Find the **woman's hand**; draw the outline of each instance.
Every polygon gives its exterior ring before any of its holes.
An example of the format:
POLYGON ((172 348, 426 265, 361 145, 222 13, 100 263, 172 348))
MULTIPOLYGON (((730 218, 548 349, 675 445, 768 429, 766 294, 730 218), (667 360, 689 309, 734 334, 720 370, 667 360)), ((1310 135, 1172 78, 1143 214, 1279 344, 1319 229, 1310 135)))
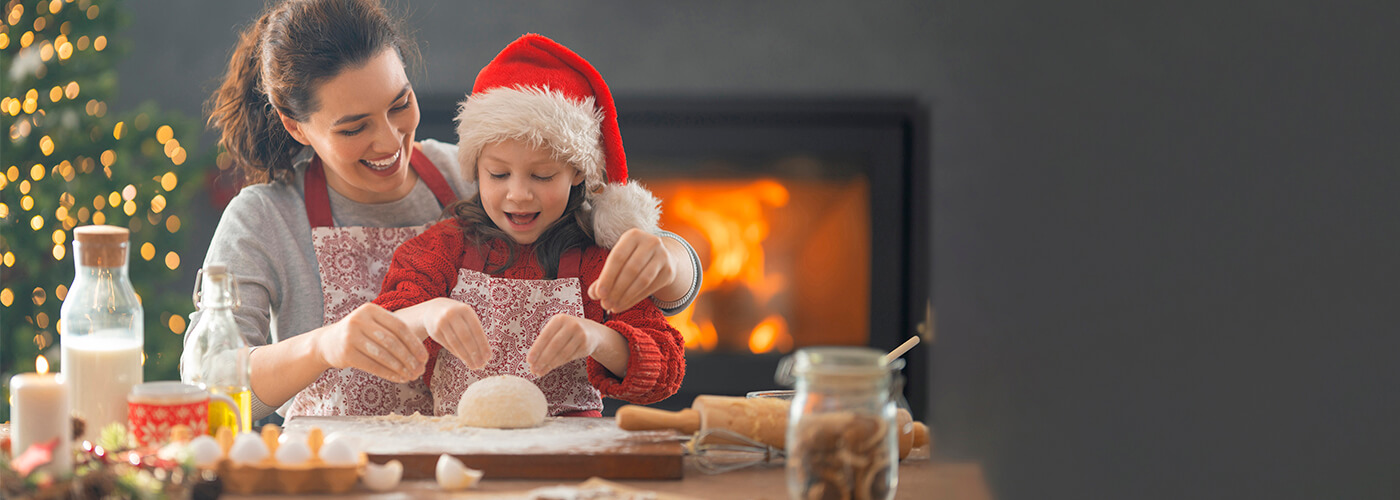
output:
POLYGON ((320 360, 326 365, 333 368, 356 368, 390 381, 403 383, 422 375, 427 353, 420 340, 413 335, 406 324, 392 313, 373 303, 366 303, 318 334, 315 341, 315 351, 320 360))
MULTIPOLYGON (((625 232, 614 247, 610 251, 598 280, 589 287, 588 294, 591 299, 598 300, 604 309, 613 313, 628 309, 647 297, 666 288, 671 288, 680 268, 689 269, 689 254, 682 248, 675 257, 660 236, 633 228, 625 232)), ((682 297, 691 284, 687 281, 674 298, 682 297)))
POLYGON ((440 297, 397 311, 412 328, 417 338, 431 337, 455 356, 462 360, 470 369, 477 370, 485 367, 492 357, 492 352, 478 316, 471 306, 450 298, 440 297))
POLYGON ((620 377, 625 376, 628 356, 626 340, 618 333, 605 325, 593 321, 564 314, 557 314, 548 321, 525 358, 532 373, 540 377, 571 361, 591 356, 620 377))

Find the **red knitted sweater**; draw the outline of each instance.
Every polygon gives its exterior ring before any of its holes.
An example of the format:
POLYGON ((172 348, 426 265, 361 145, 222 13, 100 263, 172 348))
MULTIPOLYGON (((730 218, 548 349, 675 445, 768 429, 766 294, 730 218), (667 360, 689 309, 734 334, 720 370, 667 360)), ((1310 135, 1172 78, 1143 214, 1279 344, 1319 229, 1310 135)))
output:
MULTIPOLYGON (((667 322, 661 311, 649 300, 643 300, 630 309, 608 316, 598 302, 589 298, 585 290, 599 277, 609 251, 596 245, 583 250, 580 278, 586 319, 603 324, 622 335, 630 346, 626 377, 619 378, 590 357, 586 361, 589 380, 604 396, 639 404, 650 404, 667 398, 678 390, 685 373, 684 342, 679 332, 667 322)), ((450 219, 435 224, 422 234, 406 242, 395 251, 380 294, 373 302, 392 311, 415 305, 434 298, 448 296, 455 285, 468 243, 456 221, 450 219)), ((514 279, 544 279, 544 272, 529 246, 516 246, 516 263, 493 276, 514 279)), ((484 252, 488 270, 498 267, 507 259, 506 243, 494 241, 479 251, 484 252)), ((442 348, 429 338, 430 358, 425 380, 430 377, 435 358, 442 348)))

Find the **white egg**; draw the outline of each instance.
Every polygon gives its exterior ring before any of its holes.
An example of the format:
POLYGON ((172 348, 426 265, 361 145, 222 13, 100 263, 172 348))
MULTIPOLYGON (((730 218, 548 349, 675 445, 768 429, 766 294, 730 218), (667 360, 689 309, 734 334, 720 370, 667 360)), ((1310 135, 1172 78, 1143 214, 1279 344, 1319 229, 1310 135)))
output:
POLYGON ((295 465, 304 463, 312 458, 312 454, 308 445, 303 441, 298 441, 292 440, 280 444, 274 455, 278 463, 289 465, 295 465))
POLYGON ((357 453, 349 446, 345 440, 327 440, 320 448, 319 453, 321 460, 330 465, 344 466, 349 465, 354 465, 358 463, 357 453))
POLYGON ((307 433, 303 431, 296 431, 292 432, 284 432, 279 435, 278 438, 279 445, 295 441, 305 443, 307 442, 307 433))
POLYGON ((270 454, 266 444, 262 441, 262 436, 256 433, 247 432, 239 434, 236 438, 232 447, 229 452, 229 459, 236 463, 246 464, 259 462, 267 458, 270 454))
POLYGON ((338 442, 342 443, 351 450, 357 452, 361 451, 361 444, 359 440, 344 432, 332 432, 324 436, 322 440, 323 445, 327 443, 338 442))
POLYGON ((366 487, 374 491, 387 491, 396 487, 401 481, 403 469, 401 462, 397 460, 391 460, 383 465, 368 463, 362 476, 362 480, 366 487))
POLYGON ((206 435, 202 435, 190 441, 187 446, 192 459, 197 467, 207 468, 214 467, 222 456, 223 452, 217 441, 213 437, 206 435))
POLYGON ((436 465, 436 481, 443 490, 456 490, 468 488, 474 485, 483 475, 482 471, 468 468, 458 459, 448 454, 442 454, 436 465))

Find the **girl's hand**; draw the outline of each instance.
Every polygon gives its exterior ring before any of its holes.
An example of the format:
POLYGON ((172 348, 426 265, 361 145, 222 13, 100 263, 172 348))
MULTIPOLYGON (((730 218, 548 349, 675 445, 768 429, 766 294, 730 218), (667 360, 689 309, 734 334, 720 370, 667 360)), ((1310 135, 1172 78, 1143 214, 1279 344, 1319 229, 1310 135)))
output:
MULTIPOLYGON (((588 294, 591 299, 598 300, 604 309, 613 313, 628 309, 647 297, 672 284, 677 275, 678 265, 664 243, 662 237, 635 228, 625 232, 614 247, 610 251, 598 280, 589 287, 588 294)), ((688 260, 690 255, 685 254, 684 258, 688 260)))
POLYGON ((373 303, 366 303, 318 334, 314 342, 315 353, 324 364, 333 368, 356 368, 387 380, 403 383, 421 376, 427 356, 426 350, 407 325, 392 313, 373 303))
POLYGON ((459 301, 443 297, 439 297, 399 311, 409 318, 410 324, 417 323, 421 329, 416 332, 419 338, 431 337, 455 356, 465 362, 470 369, 477 370, 485 367, 492 357, 492 351, 481 324, 479 317, 471 306, 459 301))
POLYGON ((614 330, 594 321, 558 313, 549 320, 529 351, 526 360, 533 374, 540 377, 571 361, 591 356, 616 374, 625 374, 627 357, 626 340, 614 330))

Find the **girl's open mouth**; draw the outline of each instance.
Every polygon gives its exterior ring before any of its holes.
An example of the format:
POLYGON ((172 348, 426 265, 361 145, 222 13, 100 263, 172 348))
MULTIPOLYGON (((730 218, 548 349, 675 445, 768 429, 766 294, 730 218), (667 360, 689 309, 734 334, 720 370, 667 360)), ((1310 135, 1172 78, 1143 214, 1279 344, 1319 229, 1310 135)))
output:
POLYGON ((513 213, 507 212, 505 215, 512 224, 518 226, 525 226, 530 224, 536 220, 539 215, 539 212, 525 213, 513 213))

